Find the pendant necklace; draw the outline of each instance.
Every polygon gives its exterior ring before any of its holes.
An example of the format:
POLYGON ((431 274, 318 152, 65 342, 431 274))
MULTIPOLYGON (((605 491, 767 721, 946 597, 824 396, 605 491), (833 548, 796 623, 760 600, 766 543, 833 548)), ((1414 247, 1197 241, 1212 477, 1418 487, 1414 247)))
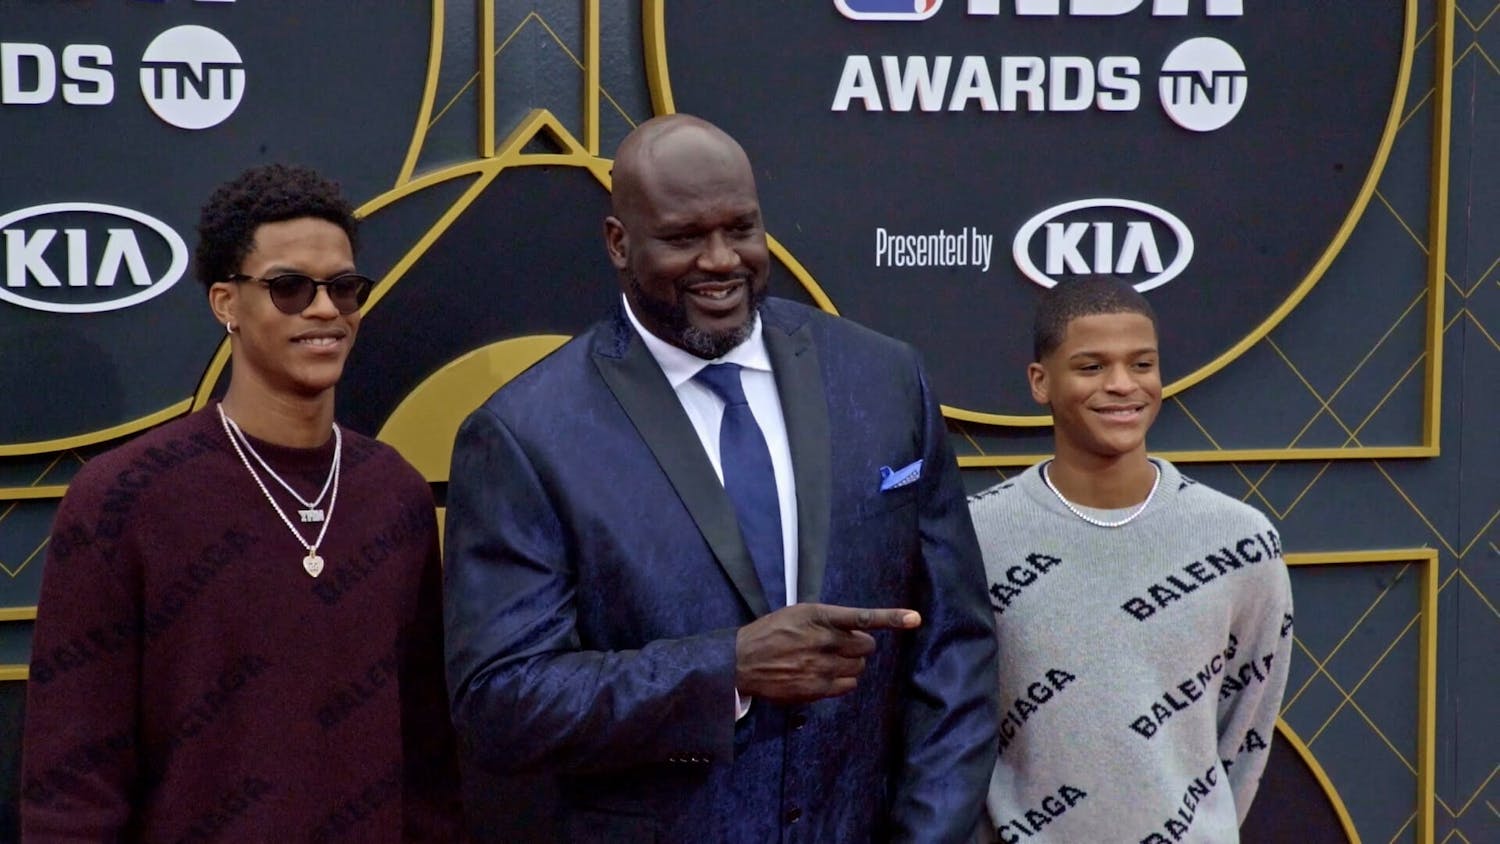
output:
POLYGON ((303 506, 298 511, 302 523, 323 522, 326 516, 320 505, 331 488, 338 463, 337 458, 333 463, 321 491, 313 501, 306 500, 288 483, 276 473, 255 449, 253 445, 234 420, 224 415, 224 419, 243 447, 262 469, 268 474, 303 506))
POLYGON ((1126 525, 1142 514, 1150 504, 1159 486, 1161 478, 1161 469, 1156 463, 1151 462, 1156 474, 1148 494, 1138 507, 1121 519, 1110 522, 1097 519, 1083 512, 1065 497, 1050 480, 1047 467, 1051 461, 1041 467, 1040 473, 1044 483, 1067 509, 1076 516, 1089 524, 1105 528, 1116 528, 1126 525))
MULTIPOLYGON (((291 533, 306 550, 306 555, 302 561, 305 571, 316 579, 324 568, 324 559, 316 553, 330 525, 338 492, 341 461, 342 434, 337 424, 332 425, 335 442, 333 463, 325 491, 331 490, 327 511, 321 519, 322 524, 316 539, 310 545, 271 494, 265 483, 252 465, 235 434, 239 429, 223 410, 221 405, 216 405, 225 432, 234 450, 258 487, 291 533)), ((257 459, 270 475, 291 492, 291 487, 283 480, 257 455, 257 459)), ((314 509, 312 505, 321 502, 322 495, 311 505, 292 491, 297 500, 314 509)), ((245 445, 250 446, 247 438, 245 445)))

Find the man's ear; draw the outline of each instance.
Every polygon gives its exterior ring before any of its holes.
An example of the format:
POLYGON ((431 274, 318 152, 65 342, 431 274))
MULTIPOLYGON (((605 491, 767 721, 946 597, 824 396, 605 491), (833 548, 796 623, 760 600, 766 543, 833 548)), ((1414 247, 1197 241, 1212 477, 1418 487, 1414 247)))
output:
POLYGON ((1050 405, 1049 388, 1046 369, 1041 363, 1033 362, 1027 366, 1027 376, 1032 396, 1035 402, 1041 405, 1050 405))
POLYGON ((217 282, 208 287, 208 298, 210 307, 217 321, 226 326, 233 326, 238 327, 239 320, 237 315, 239 288, 237 284, 226 282, 217 282))
POLYGON ((606 249, 612 264, 617 271, 623 271, 628 267, 629 253, 628 234, 622 222, 616 216, 607 216, 604 221, 604 237, 606 249))

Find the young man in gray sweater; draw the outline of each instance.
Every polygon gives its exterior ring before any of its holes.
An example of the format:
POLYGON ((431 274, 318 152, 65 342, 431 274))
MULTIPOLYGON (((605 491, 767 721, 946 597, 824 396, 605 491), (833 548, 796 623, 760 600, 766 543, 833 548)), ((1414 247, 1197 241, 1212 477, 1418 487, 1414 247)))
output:
POLYGON ((1235 842, 1264 769, 1286 680, 1292 640, 1292 601, 1279 535, 1260 511, 1184 477, 1169 461, 1147 457, 1145 438, 1163 397, 1155 316, 1145 298, 1123 282, 1098 277, 1062 283, 1043 294, 1034 322, 1034 360, 1027 373, 1033 397, 1053 413, 1055 456, 969 500, 981 545, 1000 646, 1001 735, 987 803, 995 839, 1007 844, 1053 842, 1235 842))

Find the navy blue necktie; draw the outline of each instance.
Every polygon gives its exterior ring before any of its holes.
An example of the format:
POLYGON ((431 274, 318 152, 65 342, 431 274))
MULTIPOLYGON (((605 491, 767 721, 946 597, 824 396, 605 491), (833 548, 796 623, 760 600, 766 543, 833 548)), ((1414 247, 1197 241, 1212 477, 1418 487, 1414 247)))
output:
POLYGON ((704 367, 695 377, 725 402, 720 428, 720 456, 724 486, 733 504, 742 533, 771 610, 786 606, 784 554, 779 500, 769 448, 744 393, 738 364, 717 364, 704 367))

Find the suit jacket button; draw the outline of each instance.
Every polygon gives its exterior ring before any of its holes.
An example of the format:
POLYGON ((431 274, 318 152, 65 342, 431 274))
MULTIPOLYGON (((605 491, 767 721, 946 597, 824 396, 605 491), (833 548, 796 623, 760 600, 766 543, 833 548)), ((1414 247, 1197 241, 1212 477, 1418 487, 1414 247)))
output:
POLYGON ((789 824, 795 824, 800 818, 802 814, 800 808, 794 806, 787 810, 784 816, 785 818, 785 822, 789 824))
POLYGON ((793 730, 799 730, 806 726, 807 720, 807 716, 800 712, 793 714, 789 720, 790 725, 793 730))

